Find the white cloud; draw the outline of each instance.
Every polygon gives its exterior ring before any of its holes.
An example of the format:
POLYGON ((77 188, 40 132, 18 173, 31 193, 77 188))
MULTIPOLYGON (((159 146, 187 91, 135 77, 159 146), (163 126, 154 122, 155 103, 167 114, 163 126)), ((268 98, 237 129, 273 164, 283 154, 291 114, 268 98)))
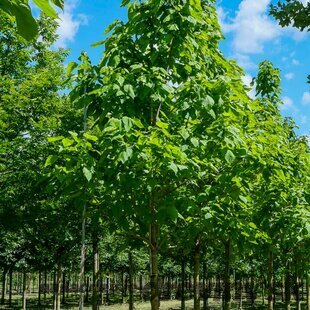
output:
POLYGON ((282 98, 283 104, 281 107, 282 110, 289 110, 294 108, 294 104, 293 100, 289 97, 285 96, 282 98))
POLYGON ((304 92, 302 98, 302 104, 305 105, 309 105, 310 103, 310 92, 304 92))
POLYGON ((297 66, 301 63, 296 59, 292 59, 292 64, 296 66, 297 66))
POLYGON ((301 119, 301 124, 307 124, 308 120, 307 116, 302 116, 301 119))
POLYGON ((292 38, 297 41, 303 39, 307 36, 307 32, 300 32, 299 30, 292 27, 281 28, 275 20, 268 15, 270 0, 242 0, 239 6, 238 10, 233 18, 229 17, 222 7, 218 7, 218 12, 220 23, 225 34, 231 32, 233 35, 233 48, 236 53, 249 54, 256 54, 264 52, 264 44, 270 42, 275 42, 281 38, 281 36, 287 36, 292 38))
POLYGON ((288 80, 292 80, 294 77, 295 76, 294 73, 290 72, 284 75, 284 77, 288 80))
POLYGON ((242 76, 242 80, 245 86, 246 86, 251 89, 248 92, 248 94, 251 99, 255 99, 256 95, 256 93, 255 84, 253 88, 253 86, 251 86, 252 79, 253 80, 252 76, 251 76, 247 74, 244 76, 242 76))
POLYGON ((64 11, 59 13, 60 20, 58 30, 57 28, 57 33, 59 37, 55 45, 58 47, 67 47, 68 42, 73 42, 76 35, 81 25, 85 25, 88 23, 88 19, 86 15, 82 14, 75 14, 74 12, 77 7, 79 3, 78 0, 70 0, 65 2, 65 7, 64 11))
POLYGON ((257 68, 258 67, 251 59, 248 55, 240 54, 236 54, 231 57, 236 60, 239 66, 243 68, 245 70, 252 70, 257 68))
POLYGON ((263 52, 263 45, 267 42, 279 37, 281 31, 278 25, 270 19, 267 13, 268 7, 270 0, 243 0, 240 4, 237 12, 235 18, 228 23, 225 23, 226 17, 225 13, 221 12, 220 15, 222 19, 222 23, 224 32, 234 32, 233 44, 234 50, 240 53, 259 53, 263 52))

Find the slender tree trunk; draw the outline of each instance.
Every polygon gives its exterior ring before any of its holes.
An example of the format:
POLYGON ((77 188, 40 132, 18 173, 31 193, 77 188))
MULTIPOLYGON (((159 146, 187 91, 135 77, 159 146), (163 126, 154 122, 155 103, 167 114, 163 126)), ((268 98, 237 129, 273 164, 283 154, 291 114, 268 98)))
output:
POLYGON ((60 306, 61 302, 60 298, 61 296, 60 288, 61 276, 61 268, 59 264, 57 264, 57 268, 55 272, 54 279, 54 310, 60 310, 60 306))
POLYGON ((224 310, 229 310, 231 306, 231 290, 230 271, 231 260, 232 250, 231 239, 230 239, 225 242, 225 266, 224 285, 224 310))
MULTIPOLYGON (((79 281, 79 295, 80 293, 79 300, 79 310, 83 310, 84 308, 84 285, 85 279, 84 281, 85 275, 85 224, 86 206, 86 202, 83 207, 82 218, 82 228, 81 235, 82 233, 81 252, 80 272, 79 281)), ((84 126, 86 126, 85 123, 85 112, 84 115, 84 126)))
MULTIPOLYGON (((159 227, 157 223, 152 223, 150 226, 150 275, 151 297, 151 310, 159 310, 159 304, 160 306, 159 297, 159 292, 158 259, 158 241, 159 227)), ((151 205, 152 211, 152 217, 154 220, 155 216, 155 211, 151 205)))
POLYGON ((63 272, 62 283, 62 302, 60 303, 65 304, 66 302, 66 276, 65 272, 63 272))
POLYGON ((295 270, 295 288, 296 304, 296 308, 297 310, 301 310, 300 296, 299 292, 300 288, 300 284, 299 271, 299 262, 297 257, 296 261, 295 270))
POLYGON ((5 300, 6 292, 7 282, 7 278, 8 270, 5 266, 3 269, 2 287, 1 304, 4 304, 5 300))
POLYGON ((85 302, 88 303, 89 301, 89 278, 87 275, 86 280, 86 289, 85 302))
POLYGON ((273 255, 272 251, 269 251, 268 266, 268 277, 267 282, 268 280, 268 310, 272 310, 273 308, 273 255))
POLYGON ((46 300, 47 288, 47 272, 45 269, 44 274, 44 300, 46 300))
POLYGON ((121 277, 121 298, 123 304, 124 302, 124 273, 122 270, 121 277))
POLYGON ((286 267, 285 285, 285 306, 286 310, 290 310, 291 308, 291 270, 290 263, 288 260, 286 267))
POLYGON ((38 284, 38 306, 41 306, 41 289, 42 275, 41 271, 39 271, 38 284))
POLYGON ((185 259, 183 256, 182 260, 181 271, 182 274, 181 278, 182 276, 181 283, 181 310, 185 310, 185 277, 186 279, 185 270, 185 259))
POLYGON ((93 235, 93 278, 92 297, 92 310, 98 310, 99 308, 99 297, 98 293, 99 281, 99 240, 98 236, 95 232, 93 235))
POLYGON ((200 310, 200 283, 199 279, 200 265, 200 237, 198 237, 196 241, 194 253, 194 310, 200 310))
POLYGON ((22 301, 22 309, 25 310, 26 310, 26 299, 27 291, 26 293, 27 287, 27 274, 25 270, 23 273, 23 286, 22 301))
POLYGON ((142 274, 140 274, 139 279, 139 285, 140 297, 140 301, 143 301, 143 279, 142 274))
POLYGON ((10 307, 11 307, 12 301, 12 281, 13 273, 13 269, 11 266, 9 273, 9 304, 8 302, 9 306, 10 307))
POLYGON ((109 298, 110 292, 110 279, 108 275, 106 278, 106 304, 109 304, 110 300, 110 296, 109 298))
POLYGON ((128 255, 129 267, 129 310, 134 310, 134 292, 133 275, 133 261, 132 252, 130 248, 128 255))
POLYGON ((204 262, 203 265, 203 310, 207 310, 208 304, 208 296, 207 279, 207 271, 206 262, 204 262))
POLYGON ((307 303, 307 310, 310 310, 310 274, 309 272, 306 276, 306 287, 307 303))

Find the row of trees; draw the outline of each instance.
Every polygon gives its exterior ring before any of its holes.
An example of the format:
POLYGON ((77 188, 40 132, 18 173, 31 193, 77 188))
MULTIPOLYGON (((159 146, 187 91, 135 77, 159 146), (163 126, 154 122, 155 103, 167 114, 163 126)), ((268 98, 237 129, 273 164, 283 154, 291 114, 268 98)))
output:
POLYGON ((26 308, 27 271, 35 274, 55 270, 54 309, 60 309, 60 285, 62 272, 76 272, 80 253, 79 308, 83 309, 85 286, 85 270, 92 268, 92 308, 98 309, 100 302, 99 294, 102 273, 127 273, 129 278, 129 308, 133 309, 133 276, 140 273, 149 284, 152 310, 159 309, 162 278, 173 274, 181 280, 182 309, 185 309, 185 276, 191 274, 193 285, 194 310, 200 309, 200 298, 205 296, 208 280, 218 277, 223 285, 223 308, 230 309, 232 274, 254 284, 253 291, 268 289, 268 310, 274 307, 275 282, 284 279, 286 308, 290 307, 292 282, 299 307, 300 283, 306 281, 309 309, 309 147, 305 138, 296 136, 293 119, 283 119, 280 114, 280 73, 269 61, 261 63, 256 81, 257 99, 251 100, 242 81, 243 71, 232 61, 226 60, 217 46, 222 37, 212 1, 165 1, 150 0, 139 3, 124 0, 122 4, 128 6, 128 22, 117 21, 108 28, 109 38, 97 44, 105 44, 104 56, 97 66, 83 52, 78 63, 70 63, 65 74, 63 64, 67 50, 51 51, 56 25, 46 16, 37 21, 42 40, 27 42, 15 32, 13 22, 1 14, 0 69, 1 73, 0 162, 0 227, 0 263, 3 269, 3 296, 5 292, 7 275, 17 271, 24 273, 23 307, 26 308), (192 268, 186 271, 185 266, 189 261, 192 268), (149 281, 145 276, 149 268, 149 281), (264 285, 256 285, 262 280, 264 285))

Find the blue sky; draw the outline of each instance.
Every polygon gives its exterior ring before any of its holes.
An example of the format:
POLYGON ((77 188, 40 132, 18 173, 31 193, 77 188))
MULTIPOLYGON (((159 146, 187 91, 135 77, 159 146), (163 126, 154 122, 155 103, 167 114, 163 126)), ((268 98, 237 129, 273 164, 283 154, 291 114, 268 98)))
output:
MULTIPOLYGON (((302 32, 292 28, 281 28, 267 13, 270 0, 218 0, 216 3, 220 21, 225 38, 221 43, 221 49, 225 56, 236 60, 246 73, 244 80, 245 84, 249 84, 252 78, 257 72, 258 63, 266 59, 270 60, 281 70, 283 94, 282 98, 284 103, 281 108, 283 116, 292 116, 299 127, 298 133, 310 137, 310 85, 306 83, 306 78, 310 71, 310 33, 302 32)), ((127 10, 119 7, 121 0, 67 0, 65 11, 60 14, 61 19, 58 31, 59 37, 57 46, 70 48, 71 52, 68 61, 76 60, 82 51, 86 51, 94 63, 98 62, 102 54, 103 47, 91 48, 92 43, 102 40, 105 28, 116 19, 126 20, 127 10)), ((300 0, 306 4, 310 0, 300 0)))

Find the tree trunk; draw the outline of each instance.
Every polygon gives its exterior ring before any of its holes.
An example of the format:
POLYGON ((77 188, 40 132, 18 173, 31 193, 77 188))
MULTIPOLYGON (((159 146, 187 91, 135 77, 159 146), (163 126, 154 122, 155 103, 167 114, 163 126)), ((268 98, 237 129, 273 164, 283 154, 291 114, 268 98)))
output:
MULTIPOLYGON (((158 240, 159 228, 158 224, 154 223, 153 223, 151 224, 150 225, 150 275, 151 297, 151 310, 159 310, 159 304, 160 306, 159 297, 159 291, 158 270, 158 240)), ((153 213, 153 218, 155 218, 155 216, 153 213)))
POLYGON ((225 265, 224 284, 224 310, 229 310, 231 306, 231 290, 230 292, 231 287, 230 274, 231 256, 232 252, 231 239, 230 239, 225 242, 225 265))
POLYGON ((60 310, 60 296, 61 294, 60 289, 61 273, 61 269, 59 264, 57 264, 57 268, 55 272, 54 279, 54 303, 53 301, 54 310, 60 310))
POLYGON ((85 302, 88 303, 89 301, 89 278, 87 275, 86 282, 86 289, 85 302))
MULTIPOLYGON (((80 267, 79 286, 79 295, 80 293, 79 300, 79 310, 83 310, 84 306, 84 288, 85 264, 85 224, 86 206, 86 202, 83 207, 82 218, 82 229, 81 233, 82 237, 81 246, 81 258, 80 267)), ((85 110, 84 113, 84 127, 86 126, 85 123, 86 123, 85 118, 85 110)))
POLYGON ((194 310, 200 310, 200 283, 199 279, 200 265, 200 238, 198 237, 196 241, 194 253, 194 310))
POLYGON ((99 297, 98 293, 99 283, 99 240, 98 235, 94 233, 93 236, 93 278, 92 297, 92 310, 98 310, 99 308, 99 297))
POLYGON ((185 310, 185 277, 186 279, 185 271, 185 259, 183 256, 182 260, 181 273, 182 273, 181 286, 181 310, 185 310))
POLYGON ((296 304, 296 309, 299 310, 301 310, 300 296, 299 292, 300 288, 300 282, 299 273, 299 269, 298 258, 296 259, 295 272, 295 277, 296 275, 295 282, 296 280, 295 287, 296 304))
POLYGON ((12 301, 12 284, 13 270, 11 269, 13 269, 11 266, 9 273, 9 304, 8 302, 9 306, 10 307, 11 307, 12 301))
POLYGON ((23 286, 22 301, 22 309, 25 310, 26 310, 26 296, 27 292, 26 294, 27 284, 27 274, 24 270, 23 275, 23 286))
POLYGON ((38 284, 38 306, 41 306, 41 288, 42 276, 41 271, 39 271, 38 284))
POLYGON ((62 304, 65 304, 66 302, 66 276, 65 272, 63 272, 62 285, 62 304))
POLYGON ((108 275, 106 278, 106 304, 109 304, 110 300, 109 298, 110 292, 110 279, 108 275))
POLYGON ((143 279, 142 274, 140 274, 139 279, 139 285, 140 297, 140 301, 143 301, 143 279))
POLYGON ((134 292, 133 275, 133 261, 132 252, 130 248, 128 255, 129 267, 129 310, 134 310, 134 292))
POLYGON ((7 279, 8 269, 4 267, 3 270, 2 287, 2 293, 1 300, 1 304, 4 304, 5 300, 6 292, 7 283, 7 279))
POLYGON ((306 276, 306 287, 307 303, 307 310, 310 310, 310 274, 309 272, 306 276))
POLYGON ((207 279, 207 271, 206 262, 204 262, 203 265, 203 310, 207 310, 208 304, 208 296, 207 279))
POLYGON ((291 278, 290 263, 288 260, 286 267, 285 285, 285 308, 288 310, 292 309, 291 308, 291 278))
POLYGON ((44 300, 46 300, 47 288, 47 272, 45 269, 44 274, 44 300))
POLYGON ((268 280, 267 278, 268 284, 268 310, 272 310, 273 308, 273 252, 271 251, 269 251, 268 264, 268 280))

